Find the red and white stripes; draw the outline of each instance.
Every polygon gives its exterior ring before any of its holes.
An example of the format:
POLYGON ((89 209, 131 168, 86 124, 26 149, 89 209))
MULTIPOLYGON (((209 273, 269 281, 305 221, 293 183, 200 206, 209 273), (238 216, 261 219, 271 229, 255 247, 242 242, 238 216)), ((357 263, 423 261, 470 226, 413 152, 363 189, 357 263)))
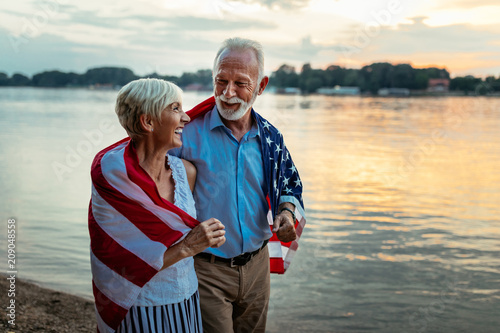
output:
MULTIPOLYGON (((297 206, 295 212, 296 219, 295 226, 297 236, 296 240, 287 243, 279 241, 275 233, 272 237, 269 241, 268 245, 270 260, 271 273, 284 274, 288 268, 297 250, 299 240, 306 222, 297 206)), ((267 215, 267 217, 271 230, 273 226, 273 217, 270 209, 267 215)))
POLYGON ((109 147, 98 153, 91 168, 92 186, 92 198, 89 209, 89 229, 91 241, 91 263, 93 278, 93 287, 99 332, 114 332, 134 303, 142 288, 163 266, 163 255, 167 249, 178 241, 199 222, 171 203, 161 198, 152 179, 139 165, 135 151, 129 140, 125 139, 109 147))

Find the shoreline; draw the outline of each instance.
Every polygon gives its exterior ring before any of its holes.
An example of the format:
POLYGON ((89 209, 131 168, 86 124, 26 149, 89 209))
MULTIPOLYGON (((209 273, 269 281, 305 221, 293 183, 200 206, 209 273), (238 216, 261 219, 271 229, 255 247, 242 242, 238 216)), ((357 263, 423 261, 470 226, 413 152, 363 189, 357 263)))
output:
POLYGON ((8 276, 2 273, 0 276, 0 288, 2 291, 0 297, 0 303, 4 311, 1 321, 1 327, 7 332, 48 332, 61 333, 70 332, 96 332, 96 325, 94 307, 94 302, 79 296, 72 295, 67 293, 41 287, 34 283, 23 280, 16 277, 15 284, 15 297, 9 298, 8 295, 9 285, 8 276), (15 326, 9 325, 6 309, 11 299, 15 299, 15 326))
MULTIPOLYGON (((424 91, 410 91, 410 94, 405 96, 399 95, 386 95, 382 96, 377 94, 365 93, 356 94, 352 95, 348 94, 345 95, 341 94, 325 94, 313 92, 309 93, 291 93, 277 92, 269 89, 264 93, 282 96, 321 96, 341 98, 346 97, 361 97, 384 98, 410 98, 415 97, 415 98, 444 97, 475 97, 500 98, 500 92, 481 95, 473 92, 468 93, 463 91, 455 91, 443 93, 440 92, 436 93, 424 91)), ((117 93, 119 89, 112 88, 108 89, 93 88, 86 86, 51 87, 37 86, 0 86, 0 89, 7 89, 11 88, 18 89, 26 89, 55 90, 81 90, 111 92, 117 93)), ((198 93, 202 95, 208 93, 212 94, 212 90, 184 90, 184 92, 191 93, 198 93)))

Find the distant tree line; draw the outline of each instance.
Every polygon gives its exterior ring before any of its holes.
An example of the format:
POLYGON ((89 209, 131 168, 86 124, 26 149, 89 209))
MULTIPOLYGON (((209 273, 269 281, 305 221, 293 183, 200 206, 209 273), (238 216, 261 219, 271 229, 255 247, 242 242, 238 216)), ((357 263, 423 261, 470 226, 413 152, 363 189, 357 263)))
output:
MULTIPOLYGON (((111 67, 91 68, 85 74, 79 74, 71 72, 67 73, 59 71, 46 71, 36 74, 31 78, 17 73, 9 77, 4 73, 0 73, 0 86, 22 86, 45 87, 85 87, 93 85, 101 85, 122 86, 133 80, 141 78, 128 68, 111 67)), ((211 90, 212 81, 211 70, 199 70, 194 73, 184 73, 180 76, 164 76, 154 73, 142 77, 159 78, 174 82, 181 87, 185 87, 191 84, 197 84, 211 90)))
POLYGON ((374 63, 358 69, 345 68, 335 65, 331 65, 325 69, 313 69, 310 64, 304 64, 299 74, 294 67, 284 64, 276 71, 272 73, 270 83, 278 88, 295 87, 306 93, 311 93, 322 87, 347 86, 359 87, 362 92, 369 92, 375 94, 381 88, 406 88, 412 90, 424 90, 428 88, 429 79, 450 79, 449 90, 485 93, 491 91, 500 91, 500 76, 496 78, 492 76, 488 77, 484 80, 472 76, 458 77, 451 79, 447 70, 433 67, 427 68, 414 68, 408 64, 374 63))
MULTIPOLYGON (((472 76, 458 77, 451 79, 447 70, 433 67, 427 68, 414 68, 408 64, 374 63, 358 69, 345 68, 333 64, 324 69, 313 69, 310 64, 303 64, 300 73, 296 72, 295 68, 286 64, 281 65, 271 76, 270 85, 279 88, 295 87, 300 89, 303 93, 314 93, 318 88, 340 86, 357 86, 361 91, 375 94, 381 88, 406 88, 412 90, 426 90, 430 79, 450 79, 449 90, 454 91, 474 92, 482 94, 500 91, 500 76, 497 78, 490 76, 483 80, 472 76)), ((47 71, 36 74, 31 78, 18 73, 14 74, 10 77, 6 74, 0 72, 0 86, 66 87, 83 87, 93 85, 101 85, 122 86, 131 81, 140 78, 128 68, 111 67, 91 68, 85 74, 69 73, 58 71, 47 71)), ((143 76, 163 79, 174 82, 182 88, 195 84, 202 89, 212 89, 212 78, 210 69, 203 69, 196 72, 184 73, 180 76, 161 75, 154 73, 143 76)))

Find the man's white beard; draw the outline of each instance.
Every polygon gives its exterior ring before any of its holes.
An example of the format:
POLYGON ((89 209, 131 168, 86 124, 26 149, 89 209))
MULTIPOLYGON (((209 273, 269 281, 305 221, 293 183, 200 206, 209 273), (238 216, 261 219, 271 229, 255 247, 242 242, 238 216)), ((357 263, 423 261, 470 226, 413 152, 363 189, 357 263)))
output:
POLYGON ((238 120, 244 116, 248 110, 254 103, 258 95, 258 90, 257 88, 250 102, 247 103, 240 99, 241 98, 234 97, 227 99, 224 95, 220 95, 215 98, 218 111, 223 118, 227 120, 232 121, 238 120), (227 109, 223 107, 222 102, 233 104, 239 103, 240 106, 237 110, 227 109))

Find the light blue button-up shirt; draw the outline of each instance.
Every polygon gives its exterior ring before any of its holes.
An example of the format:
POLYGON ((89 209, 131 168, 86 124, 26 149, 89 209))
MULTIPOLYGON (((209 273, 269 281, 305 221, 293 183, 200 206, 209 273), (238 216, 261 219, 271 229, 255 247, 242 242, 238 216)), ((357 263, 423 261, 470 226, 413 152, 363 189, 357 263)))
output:
POLYGON ((266 199, 267 187, 265 181, 259 129, 255 123, 249 132, 244 135, 240 142, 232 135, 231 130, 224 125, 215 106, 212 111, 192 121, 184 128, 182 136, 183 146, 168 152, 192 162, 197 167, 197 178, 194 192, 198 221, 204 221, 214 216, 224 224, 226 241, 219 249, 209 248, 203 252, 226 258, 230 258, 246 252, 254 251, 261 247, 264 240, 269 239, 272 235, 267 219, 267 214, 269 207, 266 199))

